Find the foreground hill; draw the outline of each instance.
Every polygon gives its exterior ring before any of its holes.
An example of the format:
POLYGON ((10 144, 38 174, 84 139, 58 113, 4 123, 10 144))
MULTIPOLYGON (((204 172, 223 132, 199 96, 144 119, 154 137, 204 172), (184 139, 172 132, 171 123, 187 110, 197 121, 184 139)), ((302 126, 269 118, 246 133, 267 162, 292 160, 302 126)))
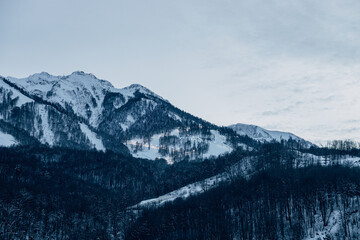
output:
MULTIPOLYGON (((250 151, 236 150, 232 153, 215 159, 200 161, 183 161, 168 165, 165 160, 152 161, 114 153, 40 146, 0 148, 0 223, 0 239, 169 239, 316 239, 320 236, 324 239, 357 239, 359 231, 358 223, 359 215, 360 181, 359 176, 360 150, 334 154, 325 149, 320 149, 326 154, 322 156, 294 151, 279 143, 269 143, 261 146, 258 150, 250 151)), ((308 151, 319 151, 319 149, 310 149, 308 151)))
POLYGON ((360 235, 359 221, 360 175, 359 168, 352 168, 336 165, 331 167, 311 166, 299 169, 280 169, 274 168, 263 171, 248 180, 240 178, 197 196, 183 200, 179 200, 155 209, 144 210, 141 215, 126 232, 125 239, 157 239, 161 240, 170 239, 239 239, 243 240, 268 239, 285 240, 296 239, 300 240, 359 239, 360 235))

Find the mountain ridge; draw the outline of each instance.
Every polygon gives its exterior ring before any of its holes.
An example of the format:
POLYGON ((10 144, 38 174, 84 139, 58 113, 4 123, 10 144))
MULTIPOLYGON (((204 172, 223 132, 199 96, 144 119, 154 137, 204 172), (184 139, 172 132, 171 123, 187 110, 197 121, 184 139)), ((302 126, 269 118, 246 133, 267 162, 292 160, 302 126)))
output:
POLYGON ((170 161, 188 159, 201 159, 207 151, 211 151, 213 142, 222 146, 223 151, 207 154, 216 156, 234 150, 226 135, 220 132, 221 128, 206 121, 184 112, 174 106, 169 102, 145 87, 138 84, 134 84, 121 89, 114 88, 110 82, 96 78, 93 74, 88 74, 78 70, 67 76, 53 76, 45 72, 34 74, 26 78, 0 77, 3 82, 0 86, 3 99, 2 104, 3 108, 0 114, 2 119, 20 129, 24 129, 44 144, 64 146, 77 146, 83 148, 95 148, 99 150, 109 149, 114 151, 121 144, 123 149, 128 148, 132 155, 151 159, 164 158, 170 161), (153 154, 140 153, 153 149, 153 154), (217 135, 222 140, 217 142, 217 135), (170 135, 175 131, 177 135, 170 135), (155 137, 156 142, 151 141, 155 137))
POLYGON ((239 147, 244 148, 252 147, 257 144, 250 139, 244 138, 246 134, 240 134, 230 128, 220 127, 183 111, 149 89, 139 84, 135 84, 119 89, 115 88, 111 83, 105 80, 98 79, 95 75, 81 71, 76 71, 66 76, 54 76, 45 72, 33 74, 26 78, 0 77, 0 87, 2 99, 0 111, 0 118, 14 127, 24 130, 44 144, 68 147, 74 146, 78 148, 90 149, 94 148, 101 151, 110 150, 132 155, 136 157, 151 159, 164 158, 170 163, 186 159, 193 160, 215 157, 228 153, 239 147))
POLYGON ((269 130, 256 125, 249 124, 237 123, 238 124, 234 124, 227 126, 232 129, 240 135, 246 135, 256 140, 263 142, 270 142, 276 140, 274 141, 280 142, 283 140, 287 141, 291 139, 299 142, 305 147, 307 147, 316 146, 316 145, 292 133, 288 132, 281 131, 275 130, 269 130))

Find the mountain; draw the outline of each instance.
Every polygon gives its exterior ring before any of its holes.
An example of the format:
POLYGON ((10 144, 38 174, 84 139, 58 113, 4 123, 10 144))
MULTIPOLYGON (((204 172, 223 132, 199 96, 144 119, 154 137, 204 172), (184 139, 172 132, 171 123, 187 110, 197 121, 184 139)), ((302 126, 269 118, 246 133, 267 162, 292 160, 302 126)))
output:
POLYGON ((178 109, 166 100, 141 85, 136 84, 120 89, 115 88, 110 82, 96 78, 94 75, 78 71, 66 76, 54 76, 44 72, 32 75, 26 78, 0 77, 0 120, 14 129, 18 130, 13 137, 16 139, 25 134, 43 144, 80 149, 96 149, 100 151, 110 150, 125 154, 131 154, 136 157, 151 159, 163 158, 170 162, 185 160, 203 159, 228 153, 241 146, 245 147, 248 139, 239 137, 236 133, 229 129, 219 127, 178 109))
POLYGON ((255 125, 251 125, 239 123, 233 125, 227 126, 232 129, 238 134, 244 136, 246 135, 253 139, 257 140, 261 142, 269 142, 274 141, 281 142, 281 140, 283 140, 287 141, 291 139, 298 142, 304 147, 310 147, 315 145, 312 143, 291 133, 287 132, 275 131, 265 129, 255 125))
POLYGON ((352 239, 359 239, 359 202, 355 200, 360 197, 360 150, 357 145, 341 142, 332 148, 309 148, 312 144, 290 133, 271 131, 255 126, 240 124, 228 127, 220 127, 193 116, 177 108, 163 98, 141 85, 133 85, 118 90, 108 82, 82 72, 75 72, 68 76, 53 76, 46 73, 35 74, 25 79, 0 78, 0 197, 0 218, 5 220, 0 232, 0 239, 218 239, 346 239, 351 233, 352 239), (180 161, 186 159, 193 160, 211 158, 211 161, 180 161), (157 161, 149 161, 140 158, 164 158, 157 161))
POLYGON ((359 197, 358 189, 360 181, 359 168, 351 168, 338 165, 329 167, 313 166, 297 169, 267 169, 247 180, 241 178, 212 189, 201 194, 192 196, 186 199, 179 199, 162 205, 157 208, 143 209, 136 220, 125 233, 125 239, 242 239, 274 239, 283 240, 296 239, 300 240, 351 239, 360 239, 360 229, 358 223, 359 215, 359 202, 353 200, 359 197))

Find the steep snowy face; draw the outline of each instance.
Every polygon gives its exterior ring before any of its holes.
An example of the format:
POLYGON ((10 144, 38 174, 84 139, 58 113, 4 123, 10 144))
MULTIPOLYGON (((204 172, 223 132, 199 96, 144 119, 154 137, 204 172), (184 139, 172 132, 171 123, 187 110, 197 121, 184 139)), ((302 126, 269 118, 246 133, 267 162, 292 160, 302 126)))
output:
POLYGON ((93 126, 97 126, 97 121, 102 110, 101 106, 105 95, 108 90, 114 87, 107 81, 97 79, 94 75, 81 72, 75 72, 67 76, 53 76, 46 73, 34 74, 27 78, 19 79, 8 77, 8 80, 31 95, 36 96, 51 103, 58 104, 65 110, 73 111, 78 116, 88 121, 93 126))
POLYGON ((136 93, 141 93, 147 96, 152 96, 159 99, 163 99, 148 89, 138 84, 134 84, 128 87, 121 89, 115 89, 110 82, 96 78, 94 75, 82 72, 83 71, 77 71, 67 76, 53 76, 47 73, 41 73, 32 75, 27 78, 18 79, 10 77, 6 78, 14 84, 31 95, 39 97, 42 99, 54 104, 58 104, 64 109, 72 112, 86 121, 93 127, 97 127, 102 118, 103 108, 103 104, 106 96, 113 95, 117 96, 112 103, 116 109, 124 105, 126 102, 135 97, 136 93))
POLYGON ((90 74, 86 74, 81 72, 75 72, 68 76, 63 77, 55 84, 53 86, 49 92, 47 92, 47 100, 48 100, 54 103, 59 103, 62 107, 66 109, 70 108, 75 114, 87 120, 89 124, 95 127, 97 126, 99 117, 102 111, 102 103, 104 99, 106 92, 114 87, 110 83, 103 80, 99 80, 94 76, 90 74))
POLYGON ((313 144, 291 133, 286 132, 276 131, 267 130, 258 126, 238 123, 238 124, 231 125, 228 127, 234 130, 234 131, 240 135, 245 135, 249 136, 249 137, 262 142, 269 142, 274 140, 280 142, 281 140, 285 140, 286 141, 290 139, 297 141, 298 141, 303 144, 305 145, 303 146, 309 147, 313 145, 313 144))
POLYGON ((46 98, 46 93, 51 90, 51 88, 58 80, 59 82, 59 78, 54 76, 49 75, 48 73, 43 72, 41 73, 34 74, 26 78, 19 79, 11 77, 7 77, 7 81, 8 80, 12 82, 20 88, 23 89, 30 94, 41 98, 46 98))
MULTIPOLYGON (((39 142, 51 146, 61 146, 75 148, 105 150, 102 141, 94 131, 87 128, 85 124, 79 122, 79 119, 74 119, 73 115, 68 115, 54 106, 60 106, 64 101, 56 101, 47 94, 56 86, 60 84, 61 79, 49 75, 45 73, 30 76, 28 79, 22 79, 12 85, 9 79, 0 78, 0 130, 3 129, 6 133, 11 132, 17 141, 21 144, 31 144, 39 142), (47 103, 38 100, 43 98, 47 103), (54 104, 48 104, 49 102, 54 104)), ((67 90, 61 89, 64 93, 67 90)))

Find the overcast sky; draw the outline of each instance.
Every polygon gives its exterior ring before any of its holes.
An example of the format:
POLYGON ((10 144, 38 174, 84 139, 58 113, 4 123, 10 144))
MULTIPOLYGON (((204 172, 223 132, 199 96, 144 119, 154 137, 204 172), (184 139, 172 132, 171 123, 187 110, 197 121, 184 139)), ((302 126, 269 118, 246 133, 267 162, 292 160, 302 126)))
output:
POLYGON ((259 125, 265 128, 288 131, 315 142, 330 139, 344 139, 349 138, 360 140, 360 0, 303 0, 299 1, 281 0, 184 0, 114 1, 64 0, 60 1, 42 0, 23 1, 17 0, 0 0, 0 76, 25 77, 33 73, 45 71, 55 75, 68 75, 76 69, 95 74, 99 78, 108 80, 118 87, 122 87, 135 83, 142 84, 167 99, 179 108, 219 125, 227 125, 240 122, 259 125))

